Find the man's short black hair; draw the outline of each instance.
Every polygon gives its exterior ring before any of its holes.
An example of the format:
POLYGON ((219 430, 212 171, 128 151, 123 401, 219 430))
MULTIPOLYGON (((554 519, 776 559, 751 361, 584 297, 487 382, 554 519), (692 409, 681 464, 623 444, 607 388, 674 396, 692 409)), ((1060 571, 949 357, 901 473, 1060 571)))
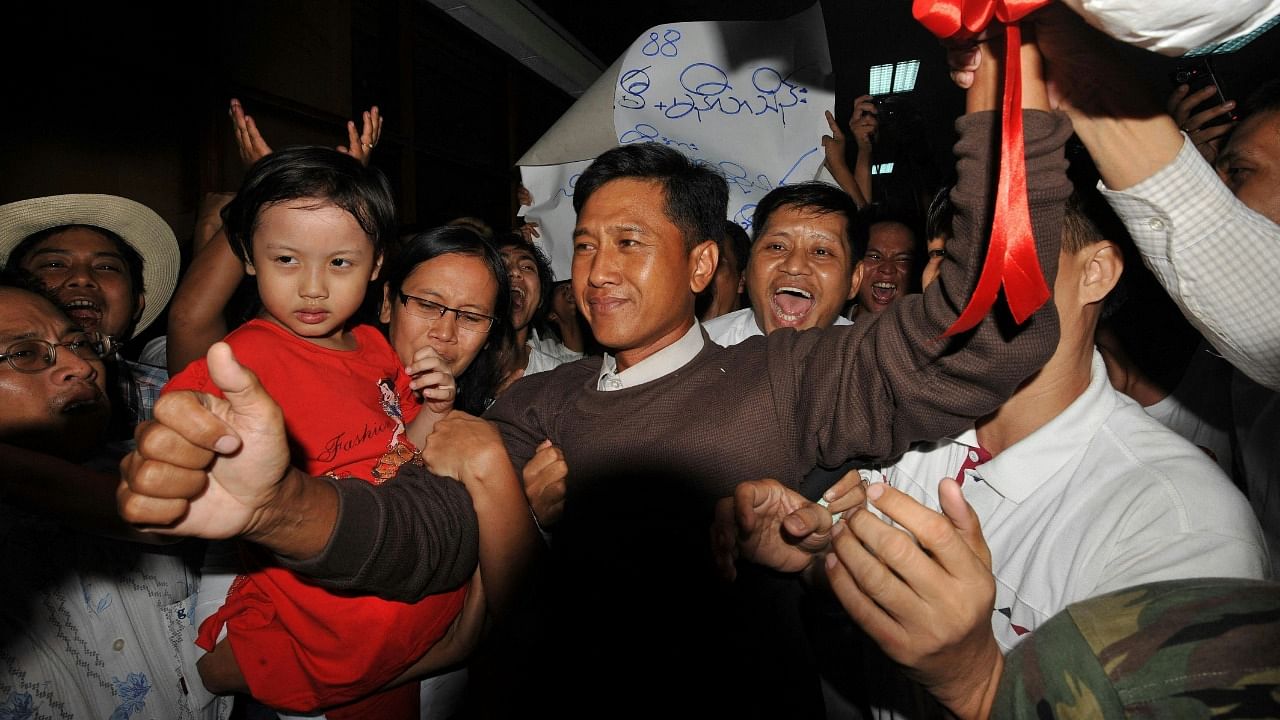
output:
POLYGON ((44 298, 49 301, 56 307, 60 308, 60 304, 55 295, 39 278, 27 271, 18 267, 7 266, 0 270, 0 288, 23 290, 44 298))
POLYGON ((580 176, 575 187, 573 202, 575 212, 580 213, 590 196, 610 181, 621 179, 649 180, 659 183, 663 188, 665 198, 664 207, 667 218, 682 231, 686 250, 691 250, 704 241, 715 240, 723 235, 723 222, 727 214, 728 188, 724 178, 708 167, 695 163, 676 150, 659 143, 649 142, 626 145, 612 149, 599 156, 580 176))
POLYGON ((954 210, 950 197, 952 186, 948 185, 941 188, 935 195, 926 212, 925 229, 925 242, 941 237, 949 241, 953 234, 952 225, 954 210))
POLYGON ((253 238, 262 209, 273 204, 309 198, 338 207, 352 215, 373 244, 376 257, 382 253, 384 247, 396 237, 397 227, 394 200, 389 182, 378 169, 365 166, 349 155, 327 147, 302 146, 276 151, 262 158, 251 167, 234 199, 222 211, 222 220, 233 250, 243 262, 252 262, 253 238))
MULTIPOLYGON (((927 241, 923 242, 915 218, 886 206, 874 203, 866 206, 858 214, 851 230, 851 239, 854 250, 855 259, 862 259, 869 247, 870 233, 873 226, 882 223, 895 223, 905 226, 913 237, 913 248, 918 262, 923 260, 925 253, 924 245, 927 241)), ((914 274, 918 278, 919 272, 917 268, 914 274)))
POLYGON ((797 208, 817 214, 838 213, 846 218, 846 231, 844 239, 851 253, 851 260, 855 262, 861 255, 854 244, 851 231, 858 214, 857 206, 849 195, 839 188, 824 182, 810 181, 775 188, 763 197, 755 208, 752 221, 753 239, 759 237, 772 214, 781 208, 797 208))
POLYGON ((9 270, 21 269, 27 257, 38 244, 50 237, 74 229, 83 229, 97 233, 111 241, 124 260, 128 269, 133 296, 145 293, 143 269, 144 259, 136 249, 116 233, 96 225, 78 224, 67 224, 44 229, 26 237, 17 244, 10 253, 5 268, 9 270))
POLYGON ((1280 111, 1280 78, 1274 78, 1262 84, 1250 94, 1243 107, 1245 114, 1250 115, 1271 112, 1280 111))

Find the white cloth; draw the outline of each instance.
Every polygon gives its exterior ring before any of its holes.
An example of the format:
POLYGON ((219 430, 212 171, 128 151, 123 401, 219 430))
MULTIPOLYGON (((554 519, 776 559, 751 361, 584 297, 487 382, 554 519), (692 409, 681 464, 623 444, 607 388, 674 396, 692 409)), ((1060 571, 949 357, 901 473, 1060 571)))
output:
MULTIPOLYGON (((735 345, 751 337, 760 336, 764 334, 757 322, 752 308, 748 307, 722 315, 710 320, 703 324, 710 339, 723 347, 735 345)), ((839 315, 833 324, 837 326, 844 325, 851 325, 852 321, 839 315)))
POLYGON ((528 361, 523 376, 549 371, 562 364, 575 361, 582 358, 584 354, 570 349, 554 338, 540 338, 536 330, 531 330, 530 337, 527 342, 530 352, 528 361))
MULTIPOLYGON (((1205 454, 1146 415, 1136 403, 1111 387, 1100 355, 1095 350, 1091 384, 1069 407, 1042 427, 969 473, 961 488, 976 511, 992 553, 997 595, 991 622, 998 642, 1007 653, 1020 638, 1069 604, 1105 592, 1159 580, 1199 577, 1268 578, 1269 563, 1262 535, 1246 500, 1205 454)), ((886 481, 934 510, 940 507, 936 491, 942 477, 955 476, 977 439, 972 429, 953 440, 919 446, 890 467, 866 472, 873 481, 886 481)))
POLYGON ((195 627, 192 621, 194 577, 174 547, 158 549, 76 533, 58 525, 0 505, 0 569, 6 585, 0 596, 0 657, 5 672, 0 677, 0 718, 159 718, 212 720, 230 715, 231 698, 218 699, 206 692, 195 668, 195 627))
POLYGON ((1123 192, 1099 188, 1127 228, 1148 267, 1196 329, 1235 367, 1271 390, 1280 390, 1280 267, 1280 226, 1243 205, 1223 184, 1187 138, 1173 162, 1150 177, 1123 192))
POLYGON ((1229 477, 1233 475, 1233 453, 1231 439, 1232 410, 1229 396, 1234 369, 1202 342, 1193 355, 1177 387, 1162 400, 1144 408, 1148 415, 1207 453, 1229 477))
POLYGON ((605 352, 597 381, 597 389, 601 391, 615 391, 637 386, 659 379, 679 369, 694 359, 705 345, 702 326, 695 320, 691 328, 679 339, 625 370, 617 372, 616 358, 605 352))
POLYGON ((1065 4, 1083 17, 1090 24, 1124 42, 1167 55, 1180 55, 1199 47, 1222 42, 1251 32, 1280 14, 1280 0, 1232 0, 1228 2, 1205 2, 1201 0, 1063 0, 1065 4))

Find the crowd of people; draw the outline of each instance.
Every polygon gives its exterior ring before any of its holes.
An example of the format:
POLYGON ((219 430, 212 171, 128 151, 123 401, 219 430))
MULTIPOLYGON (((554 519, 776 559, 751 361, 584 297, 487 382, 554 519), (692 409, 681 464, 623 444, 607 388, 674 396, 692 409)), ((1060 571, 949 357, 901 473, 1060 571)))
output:
MULTIPOLYGON (((371 163, 384 123, 376 107, 349 124, 343 146, 271 148, 238 100, 229 108, 246 175, 238 191, 203 198, 185 272, 175 231, 153 211, 124 197, 78 194, 31 198, 0 207, 0 457, 8 469, 0 498, 0 562, 9 587, 0 603, 0 718, 430 717, 662 713, 800 717, 1280 716, 1280 453, 1280 284, 1280 79, 1262 85, 1238 106, 1183 87, 1157 94, 1162 52, 1190 40, 1065 3, 1024 18, 1022 47, 1005 49, 997 32, 946 43, 953 80, 965 90, 953 178, 919 219, 875 192, 870 162, 880 120, 872 97, 858 97, 845 131, 828 112, 827 165, 834 180, 778 186, 758 201, 748 233, 725 218, 729 192, 723 176, 662 143, 627 144, 600 155, 575 184, 572 280, 557 280, 533 230, 464 217, 420 233, 401 234, 391 184, 371 163), (998 140, 1010 113, 1020 113, 1030 238, 1052 298, 1019 323, 1000 303, 969 331, 950 333, 982 275, 997 199, 998 140), (1165 302, 1192 341, 1179 353, 1146 352, 1148 339, 1176 332, 1124 307, 1165 302), (138 349, 130 341, 164 315, 167 332, 138 349), (1016 81, 1022 106, 1000 108, 1016 81)), ((1243 6, 1190 35, 1199 45, 1259 24, 1243 6)))

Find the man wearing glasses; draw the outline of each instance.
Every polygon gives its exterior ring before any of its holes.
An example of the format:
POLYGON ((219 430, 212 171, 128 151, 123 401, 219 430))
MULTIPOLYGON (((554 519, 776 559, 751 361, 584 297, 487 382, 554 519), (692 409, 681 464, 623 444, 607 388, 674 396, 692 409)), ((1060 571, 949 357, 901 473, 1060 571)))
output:
POLYGON ((113 498, 117 479, 103 441, 110 413, 104 357, 111 351, 104 336, 84 330, 42 293, 41 282, 27 275, 0 271, 0 453, 4 458, 0 500, 0 571, 6 579, 0 598, 0 648, 9 671, 0 675, 0 716, 24 717, 57 714, 72 717, 127 716, 144 708, 158 717, 214 717, 195 708, 204 701, 181 691, 187 686, 211 701, 194 677, 188 682, 180 669, 189 661, 179 654, 192 644, 181 640, 190 623, 182 621, 184 600, 195 588, 180 546, 150 549, 136 541, 156 542, 126 526, 114 513, 113 498))
MULTIPOLYGON (((174 289, 179 267, 180 252, 172 228, 152 210, 132 200, 108 195, 74 194, 28 199, 0 206, 0 266, 33 274, 52 294, 59 308, 85 331, 100 333, 117 346, 140 334, 163 312, 174 289)), ((127 438, 136 424, 151 418, 151 411, 165 381, 163 342, 157 341, 142 352, 141 363, 118 359, 120 372, 114 373, 120 388, 125 428, 121 434, 127 438)))

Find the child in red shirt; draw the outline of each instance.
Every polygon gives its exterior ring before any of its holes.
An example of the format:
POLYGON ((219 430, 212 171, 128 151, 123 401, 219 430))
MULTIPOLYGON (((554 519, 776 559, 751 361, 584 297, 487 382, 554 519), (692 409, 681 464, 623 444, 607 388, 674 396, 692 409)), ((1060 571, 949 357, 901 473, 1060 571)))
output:
MULTIPOLYGON (((269 154, 251 168, 239 193, 222 214, 234 250, 257 281, 263 313, 226 337, 241 364, 253 370, 282 409, 296 465, 312 475, 354 476, 376 484, 391 478, 403 462, 422 462, 417 450, 433 422, 451 408, 454 386, 445 363, 436 356, 414 361, 415 380, 411 380, 391 346, 374 327, 349 324, 381 266, 381 239, 395 232, 394 206, 386 178, 347 155, 324 148, 297 148, 269 154), (428 403, 422 413, 416 392, 428 403)), ((411 603, 329 593, 246 548, 240 557, 246 568, 231 584, 222 607, 201 624, 198 642, 206 651, 232 652, 253 697, 273 707, 305 712, 347 704, 326 712, 327 717, 418 717, 417 683, 378 693, 417 661, 446 631, 461 609, 467 586, 411 603)), ((174 377, 164 391, 189 390, 218 394, 202 358, 174 377)), ((217 576, 206 569, 207 586, 218 586, 217 576)))

